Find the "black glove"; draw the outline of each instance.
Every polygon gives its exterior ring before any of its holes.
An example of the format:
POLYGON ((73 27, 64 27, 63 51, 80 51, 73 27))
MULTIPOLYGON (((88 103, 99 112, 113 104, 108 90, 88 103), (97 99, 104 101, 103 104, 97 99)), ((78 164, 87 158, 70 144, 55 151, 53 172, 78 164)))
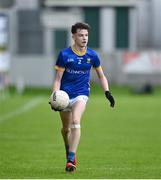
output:
POLYGON ((61 111, 59 110, 58 110, 52 107, 50 100, 48 103, 49 103, 52 110, 57 111, 61 111))
POLYGON ((113 97, 109 91, 105 91, 105 95, 106 97, 110 102, 110 106, 113 107, 114 107, 115 103, 115 101, 113 97))

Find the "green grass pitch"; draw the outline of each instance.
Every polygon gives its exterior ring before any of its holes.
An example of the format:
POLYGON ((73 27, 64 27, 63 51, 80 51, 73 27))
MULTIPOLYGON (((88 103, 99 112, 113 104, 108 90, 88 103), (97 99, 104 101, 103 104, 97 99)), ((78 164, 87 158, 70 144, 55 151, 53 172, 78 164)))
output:
POLYGON ((76 178, 87 178, 122 179, 126 178, 131 179, 148 179, 161 178, 161 95, 159 88, 153 95, 133 95, 124 91, 124 89, 119 90, 114 88, 113 93, 116 100, 116 106, 113 110, 109 105, 101 91, 92 93, 82 120, 82 132, 81 139, 77 154, 78 164, 76 173, 70 174, 65 173, 65 154, 62 137, 60 133, 61 125, 59 118, 59 114, 51 111, 47 102, 50 94, 36 93, 27 93, 21 96, 14 93, 8 98, 0 101, 0 178, 6 178, 29 179, 39 178, 43 179, 54 178, 60 179, 61 178, 69 179, 76 178))

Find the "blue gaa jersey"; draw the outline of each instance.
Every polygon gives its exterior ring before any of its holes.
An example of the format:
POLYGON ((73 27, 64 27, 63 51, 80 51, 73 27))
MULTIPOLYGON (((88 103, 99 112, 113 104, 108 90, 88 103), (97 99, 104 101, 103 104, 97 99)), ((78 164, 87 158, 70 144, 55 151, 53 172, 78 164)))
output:
POLYGON ((95 51, 89 48, 87 48, 85 52, 81 54, 77 51, 70 47, 60 51, 58 58, 56 62, 55 69, 58 70, 62 71, 64 72, 62 77, 60 89, 66 91, 68 94, 70 99, 77 97, 75 96, 84 95, 89 96, 90 86, 89 82, 90 80, 90 71, 92 67, 97 68, 101 67, 100 66, 100 61, 98 56, 95 51))

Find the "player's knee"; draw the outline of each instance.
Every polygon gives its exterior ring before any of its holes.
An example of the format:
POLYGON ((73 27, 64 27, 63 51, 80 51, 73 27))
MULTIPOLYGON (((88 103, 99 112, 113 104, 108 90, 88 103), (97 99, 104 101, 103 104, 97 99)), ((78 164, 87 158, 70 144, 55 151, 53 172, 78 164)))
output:
POLYGON ((68 134, 70 132, 70 128, 63 127, 61 130, 61 133, 64 134, 68 134))

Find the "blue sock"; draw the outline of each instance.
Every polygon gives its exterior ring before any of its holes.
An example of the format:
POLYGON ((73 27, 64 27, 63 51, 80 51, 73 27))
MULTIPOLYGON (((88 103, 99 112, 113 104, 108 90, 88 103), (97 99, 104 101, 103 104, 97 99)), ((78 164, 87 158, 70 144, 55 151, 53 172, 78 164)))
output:
POLYGON ((75 153, 73 152, 69 152, 68 155, 68 161, 70 161, 74 162, 75 153))

